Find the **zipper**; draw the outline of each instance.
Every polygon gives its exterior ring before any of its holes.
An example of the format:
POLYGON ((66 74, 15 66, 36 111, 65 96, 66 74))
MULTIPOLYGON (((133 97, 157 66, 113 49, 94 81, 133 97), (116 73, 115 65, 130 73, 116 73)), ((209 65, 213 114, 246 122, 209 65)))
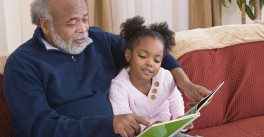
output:
POLYGON ((71 57, 74 62, 76 61, 75 56, 73 54, 71 57))
POLYGON ((76 70, 80 70, 78 69, 78 65, 77 60, 75 55, 71 55, 71 58, 73 62, 73 68, 76 78, 80 80, 80 72, 76 70))

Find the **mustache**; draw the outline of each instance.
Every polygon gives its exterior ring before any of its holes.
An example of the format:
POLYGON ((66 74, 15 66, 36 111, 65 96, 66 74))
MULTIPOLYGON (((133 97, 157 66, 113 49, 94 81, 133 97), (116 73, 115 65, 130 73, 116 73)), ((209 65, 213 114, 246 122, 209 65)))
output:
POLYGON ((88 38, 88 32, 84 32, 86 33, 83 33, 77 36, 72 37, 72 39, 75 39, 73 40, 78 39, 88 38))

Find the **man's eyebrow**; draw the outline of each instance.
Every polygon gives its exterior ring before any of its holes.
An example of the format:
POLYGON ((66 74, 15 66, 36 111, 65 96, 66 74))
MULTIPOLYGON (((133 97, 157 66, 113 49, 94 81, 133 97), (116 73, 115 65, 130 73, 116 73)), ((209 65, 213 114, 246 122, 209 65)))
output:
MULTIPOLYGON (((78 17, 73 17, 69 19, 66 23, 68 23, 72 21, 77 20, 80 18, 78 17)), ((83 17, 87 17, 88 15, 88 13, 87 13, 83 15, 83 17)))

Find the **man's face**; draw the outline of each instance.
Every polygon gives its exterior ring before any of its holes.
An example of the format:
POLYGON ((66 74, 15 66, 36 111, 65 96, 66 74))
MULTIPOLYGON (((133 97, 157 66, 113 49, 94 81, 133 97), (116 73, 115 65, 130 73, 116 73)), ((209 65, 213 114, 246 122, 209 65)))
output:
POLYGON ((84 0, 50 0, 49 2, 50 6, 50 10, 52 18, 52 21, 50 27, 50 31, 49 35, 51 35, 52 41, 51 45, 52 44, 68 53, 73 54, 78 54, 83 51, 88 44, 88 35, 87 31, 89 27, 88 24, 88 15, 86 5, 84 0))

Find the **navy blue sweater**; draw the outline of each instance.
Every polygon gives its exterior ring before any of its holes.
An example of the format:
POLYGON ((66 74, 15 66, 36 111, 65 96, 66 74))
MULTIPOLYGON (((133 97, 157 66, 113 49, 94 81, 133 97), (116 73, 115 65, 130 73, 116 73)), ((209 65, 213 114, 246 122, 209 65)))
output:
MULTIPOLYGON (((10 56, 6 63, 4 77, 4 94, 7 100, 8 105, 13 117, 14 128, 13 135, 21 137, 68 137, 80 137, 84 136, 97 137, 108 137, 115 136, 113 129, 113 112, 108 97, 108 93, 112 78, 116 75, 116 70, 125 65, 124 51, 126 46, 120 36, 105 32, 95 27, 90 27, 89 31, 89 35, 93 42, 81 53, 77 55, 71 55, 58 50, 47 50, 45 46, 41 41, 41 32, 40 28, 36 28, 33 38, 22 45, 15 51, 10 56)), ((171 55, 167 54, 163 61, 163 68, 172 69, 180 66, 177 62, 171 55)))

